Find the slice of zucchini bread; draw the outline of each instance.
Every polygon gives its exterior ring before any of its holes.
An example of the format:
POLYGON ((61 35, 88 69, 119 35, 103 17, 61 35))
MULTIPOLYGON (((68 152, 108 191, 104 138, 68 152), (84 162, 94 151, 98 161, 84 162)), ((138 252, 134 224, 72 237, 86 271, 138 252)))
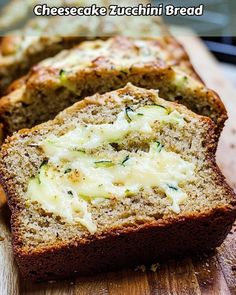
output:
POLYGON ((164 46, 165 50, 170 51, 175 57, 176 63, 181 62, 182 67, 189 73, 196 77, 197 75, 192 67, 188 57, 184 49, 168 32, 160 20, 160 18, 146 17, 129 17, 125 16, 117 17, 95 17, 83 16, 78 18, 74 17, 38 17, 32 20, 22 29, 14 32, 10 32, 2 38, 0 45, 0 94, 5 93, 6 89, 12 81, 19 78, 28 72, 31 66, 46 58, 54 55, 64 49, 72 47, 85 40, 92 39, 96 37, 105 38, 116 35, 123 35, 135 37, 154 36, 161 36, 165 38, 166 42, 164 46))
POLYGON ((59 112, 82 98, 98 93, 103 93, 123 87, 129 82, 141 87, 159 89, 160 95, 170 100, 179 101, 195 112, 212 118, 217 125, 218 135, 222 129, 227 116, 226 111, 218 95, 204 86, 201 82, 180 71, 179 66, 182 62, 176 63, 176 57, 166 50, 169 38, 155 38, 135 39, 119 36, 104 41, 100 40, 84 42, 73 49, 63 51, 56 56, 45 60, 33 68, 29 75, 13 84, 11 92, 0 100, 0 119, 5 129, 5 134, 9 134, 22 128, 30 127, 53 118, 59 112))
POLYGON ((183 106, 159 98, 158 91, 137 88, 129 84, 125 88, 102 95, 95 95, 78 102, 58 115, 55 119, 30 129, 22 130, 12 136, 2 147, 0 165, 1 181, 7 194, 12 216, 13 249, 20 269, 24 277, 36 280, 47 280, 72 276, 77 274, 85 274, 145 263, 212 249, 222 243, 236 217, 236 200, 233 191, 227 184, 215 162, 214 150, 215 146, 213 122, 208 118, 197 115, 183 106))

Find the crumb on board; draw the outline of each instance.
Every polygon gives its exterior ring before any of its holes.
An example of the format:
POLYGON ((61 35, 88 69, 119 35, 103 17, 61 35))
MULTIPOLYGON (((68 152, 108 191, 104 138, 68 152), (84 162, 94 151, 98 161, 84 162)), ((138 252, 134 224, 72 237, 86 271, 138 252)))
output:
POLYGON ((4 241, 4 237, 0 236, 0 242, 3 241, 4 241))
POLYGON ((140 271, 145 272, 146 270, 146 266, 144 265, 141 265, 137 266, 134 270, 136 271, 140 271))
POLYGON ((160 264, 159 263, 155 263, 151 265, 150 269, 152 272, 156 272, 157 270, 160 266, 160 264))
POLYGON ((232 129, 232 133, 235 134, 236 134, 236 129, 232 129))
POLYGON ((158 263, 154 263, 149 267, 151 268, 144 266, 146 265, 141 265, 137 266, 134 270, 136 271, 140 271, 145 272, 148 270, 153 271, 151 272, 156 272, 157 270, 160 266, 160 264, 158 263))

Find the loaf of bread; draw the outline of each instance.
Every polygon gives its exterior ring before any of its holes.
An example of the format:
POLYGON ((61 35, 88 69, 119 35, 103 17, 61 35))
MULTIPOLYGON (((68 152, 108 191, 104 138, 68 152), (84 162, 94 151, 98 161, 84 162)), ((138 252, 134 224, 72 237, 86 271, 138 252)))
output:
POLYGON ((25 27, 15 32, 9 32, 2 39, 0 45, 0 95, 4 93, 11 82, 27 73, 31 66, 46 58, 54 55, 64 49, 77 45, 81 42, 88 39, 94 39, 95 37, 108 38, 109 36, 120 35, 120 34, 133 37, 158 36, 167 36, 168 44, 166 41, 165 50, 173 52, 176 56, 176 63, 182 58, 187 71, 192 73, 192 75, 197 76, 192 67, 186 53, 182 47, 169 33, 159 17, 128 17, 126 16, 112 17, 107 16, 103 17, 91 17, 87 16, 77 17, 67 17, 38 17, 29 21, 25 27))
POLYGON ((179 101, 195 112, 199 114, 211 117, 216 124, 218 136, 227 117, 225 108, 217 94, 205 87, 201 82, 182 71, 186 61, 181 54, 177 55, 174 51, 165 49, 174 47, 170 37, 164 38, 133 39, 126 37, 115 37, 104 41, 100 40, 84 42, 73 49, 63 51, 54 57, 43 61, 33 68, 29 75, 13 84, 11 88, 11 92, 0 100, 0 119, 4 126, 5 134, 10 134, 17 130, 30 127, 53 118, 59 112, 84 97, 97 93, 102 93, 124 87, 128 81, 139 87, 159 89, 161 96, 173 101, 179 101))
POLYGON ((64 278, 78 274, 90 274, 95 272, 150 262, 208 250, 220 245, 230 229, 236 217, 236 200, 233 191, 227 184, 215 162, 215 152, 214 124, 209 118, 197 115, 183 106, 159 98, 157 90, 146 90, 128 84, 125 88, 102 95, 96 95, 86 98, 60 113, 54 120, 42 124, 31 129, 21 130, 6 141, 2 148, 0 166, 1 181, 7 194, 12 216, 11 221, 14 253, 24 278, 36 280, 49 280, 57 278, 64 278))

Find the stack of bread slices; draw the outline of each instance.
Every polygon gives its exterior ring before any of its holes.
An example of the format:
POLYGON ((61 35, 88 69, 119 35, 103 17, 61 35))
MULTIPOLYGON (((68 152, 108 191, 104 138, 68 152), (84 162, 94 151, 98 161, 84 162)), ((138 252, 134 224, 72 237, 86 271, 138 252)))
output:
POLYGON ((225 108, 218 95, 204 85, 192 66, 188 56, 181 45, 170 35, 162 35, 158 37, 124 36, 119 31, 119 36, 83 41, 78 37, 71 40, 48 37, 46 44, 40 38, 31 40, 37 49, 34 62, 61 51, 58 54, 33 65, 27 50, 16 53, 11 46, 18 42, 16 37, 4 37, 1 41, 1 52, 8 52, 8 59, 2 57, 0 74, 4 77, 1 90, 4 95, 0 100, 0 120, 5 141, 2 146, 0 160, 0 177, 11 212, 11 223, 15 258, 24 277, 36 280, 49 280, 69 277, 80 274, 84 275, 210 250, 220 245, 229 231, 236 217, 236 199, 233 191, 226 182, 215 161, 217 142, 227 117, 225 108), (27 63, 23 71, 21 66, 26 59, 27 63), (9 85, 15 78, 19 79, 9 85))

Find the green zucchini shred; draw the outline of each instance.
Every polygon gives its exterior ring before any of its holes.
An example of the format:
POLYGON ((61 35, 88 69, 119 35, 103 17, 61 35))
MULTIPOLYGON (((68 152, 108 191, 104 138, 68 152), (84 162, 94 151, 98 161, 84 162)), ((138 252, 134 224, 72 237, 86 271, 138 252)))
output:
POLYGON ((41 181, 39 175, 34 178, 39 182, 37 183, 41 184, 41 181))
POLYGON ((82 153, 86 153, 85 150, 74 148, 73 147, 73 151, 82 153))
POLYGON ((66 71, 62 69, 61 69, 59 73, 59 75, 61 78, 65 78, 66 74, 66 71))
POLYGON ((72 198, 73 197, 73 193, 70 189, 68 192, 67 190, 68 196, 69 194, 72 198))
POLYGON ((162 105, 157 104, 153 105, 161 108, 166 109, 168 109, 162 105))
POLYGON ((64 174, 70 173, 72 170, 71 168, 67 168, 64 172, 64 174))
POLYGON ((125 190, 125 195, 126 197, 134 195, 134 193, 128 189, 125 190))
POLYGON ((126 70, 120 70, 121 73, 126 74, 129 72, 126 70))
POLYGON ((129 115, 128 113, 129 111, 134 112, 132 108, 130 107, 126 107, 125 110, 127 121, 130 123, 132 120, 129 115))
POLYGON ((45 165, 48 164, 48 159, 44 159, 42 163, 41 163, 39 168, 41 168, 45 165))
POLYGON ((121 165, 123 165, 124 167, 124 165, 129 159, 130 158, 128 154, 121 163, 121 165))
POLYGON ((102 161, 98 161, 94 162, 95 166, 98 167, 110 167, 114 166, 114 163, 111 161, 104 160, 102 161))
POLYGON ((176 190, 174 191, 178 191, 178 188, 172 185, 167 184, 167 186, 171 189, 176 190))
POLYGON ((165 145, 163 145, 158 141, 156 141, 157 147, 157 151, 160 152, 161 152, 161 151, 164 146, 165 145))

